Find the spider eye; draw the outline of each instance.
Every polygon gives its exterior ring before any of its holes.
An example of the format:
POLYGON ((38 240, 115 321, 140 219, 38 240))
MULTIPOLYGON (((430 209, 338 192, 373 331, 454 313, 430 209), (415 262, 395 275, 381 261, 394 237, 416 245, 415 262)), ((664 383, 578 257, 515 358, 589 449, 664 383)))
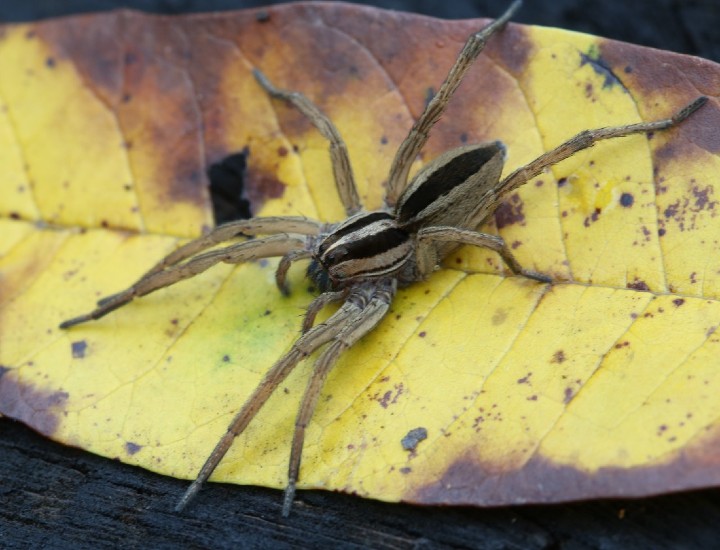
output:
POLYGON ((323 264, 327 267, 335 265, 341 262, 348 257, 349 253, 348 249, 343 246, 337 246, 323 256, 323 264))

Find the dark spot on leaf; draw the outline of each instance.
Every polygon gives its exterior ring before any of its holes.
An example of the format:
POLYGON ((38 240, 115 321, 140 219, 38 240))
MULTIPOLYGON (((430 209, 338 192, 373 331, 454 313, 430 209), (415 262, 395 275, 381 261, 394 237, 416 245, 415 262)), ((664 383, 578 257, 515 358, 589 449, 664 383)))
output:
POLYGON ((245 181, 245 174, 247 159, 247 149, 245 151, 229 155, 219 162, 211 165, 208 171, 208 175, 210 182, 210 191, 214 217, 217 225, 239 219, 246 219, 251 217, 250 204, 244 193, 245 181))
POLYGON ((524 224, 525 220, 523 209, 524 205, 518 193, 514 193, 499 205, 494 214, 497 228, 501 229, 507 226, 517 223, 524 224))
POLYGON ((560 364, 562 363, 567 359, 563 350, 557 350, 553 355, 552 360, 551 358, 551 363, 555 363, 560 364))
POLYGON ((386 145, 388 143, 388 139, 387 137, 383 135, 380 140, 380 142, 382 145, 386 145))
POLYGON ((630 207, 632 206, 634 202, 634 198, 632 194, 630 193, 623 193, 620 198, 620 204, 624 207, 630 207))
POLYGON ((46 66, 49 68, 53 68, 56 66, 56 62, 54 58, 52 57, 48 57, 45 62, 46 66))
POLYGON ((537 395, 532 395, 527 398, 528 401, 537 401, 538 397, 537 395))
POLYGON ((71 343, 72 357, 75 358, 84 358, 86 353, 87 347, 87 343, 84 339, 80 341, 76 341, 71 343))
POLYGON ((587 53, 580 53, 580 66, 589 65, 597 75, 603 77, 603 89, 611 88, 615 85, 621 86, 623 90, 627 91, 621 81, 614 73, 609 65, 600 57, 600 53, 595 46, 591 46, 587 53))
POLYGON ((142 449, 142 446, 132 442, 126 442, 125 447, 125 449, 128 455, 133 455, 135 454, 142 449))
POLYGON ((629 341, 618 342, 614 347, 617 349, 620 349, 624 347, 628 347, 630 345, 629 341))
POLYGON ((595 209, 591 215, 586 217, 583 222, 585 227, 589 227, 590 225, 598 220, 600 215, 602 211, 600 208, 595 208, 595 209))
POLYGON ((564 391, 564 396, 563 401, 566 405, 567 404, 572 400, 575 394, 572 388, 570 387, 566 387, 564 391))
POLYGON ((424 338, 426 335, 427 334, 426 331, 423 331, 419 332, 418 336, 422 338, 424 338))
POLYGON ((673 304, 677 307, 678 307, 682 306, 685 302, 686 301, 682 298, 677 298, 673 300, 673 304))
POLYGON ((394 390, 388 390, 380 397, 378 392, 371 398, 377 401, 382 407, 386 409, 390 405, 396 403, 400 395, 404 394, 404 387, 402 383, 394 384, 394 390))
POLYGON ((288 152, 288 150, 286 147, 282 146, 280 146, 277 151, 279 156, 283 157, 287 156, 288 152))
POLYGON ((427 438, 427 430, 423 427, 419 427, 409 431, 401 440, 401 444, 404 450, 414 452, 416 448, 419 443, 427 438))
POLYGON ((520 384, 530 384, 529 380, 532 375, 532 373, 528 371, 527 375, 517 380, 517 383, 520 384))
POLYGON ((222 359, 224 363, 225 362, 229 362, 230 360, 230 356, 228 355, 224 355, 222 359))
POLYGON ((626 287, 630 289, 641 291, 648 291, 650 290, 648 286, 644 281, 637 279, 633 280, 635 281, 629 282, 627 283, 626 287))
POLYGON ((412 469, 409 467, 403 467, 398 470, 403 474, 408 474, 412 472, 412 469))
POLYGON ((561 177, 563 178, 558 179, 557 183, 558 187, 562 187, 566 185, 567 183, 567 178, 565 177, 561 177))
POLYGON ((506 320, 507 316, 507 311, 499 307, 494 313, 492 319, 492 324, 495 326, 501 325, 506 320))
POLYGON ((666 233, 666 229, 664 228, 659 228, 658 231, 658 236, 661 237, 665 235, 666 233))

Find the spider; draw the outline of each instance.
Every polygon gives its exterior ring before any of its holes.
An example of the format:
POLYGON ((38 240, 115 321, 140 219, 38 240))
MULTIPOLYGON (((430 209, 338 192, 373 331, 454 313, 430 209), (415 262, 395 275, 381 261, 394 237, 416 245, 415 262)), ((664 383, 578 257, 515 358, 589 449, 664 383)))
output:
POLYGON ((274 364, 234 418, 197 476, 175 508, 179 511, 193 498, 229 449, 235 437, 245 429, 265 402, 295 367, 314 352, 322 349, 301 401, 291 447, 288 475, 282 510, 284 517, 289 514, 299 473, 304 436, 326 377, 340 355, 378 325, 389 309, 398 288, 427 278, 450 252, 463 244, 485 247, 497 252, 512 273, 550 284, 549 276, 523 268, 501 237, 476 231, 479 226, 491 216, 503 197, 553 165, 601 140, 671 128, 687 118, 708 100, 701 96, 668 119, 584 131, 501 179, 506 147, 499 141, 461 146, 446 152, 427 164, 408 183, 408 171, 461 81, 492 35, 504 28, 521 3, 517 0, 497 19, 469 37, 446 78, 397 151, 390 170, 384 207, 370 212, 363 210, 356 188, 346 145, 333 123, 302 94, 277 88, 261 71, 253 71, 257 82, 272 98, 287 101, 304 114, 328 141, 337 190, 348 217, 339 223, 324 223, 302 217, 268 217, 234 221, 220 226, 169 254, 126 290, 99 300, 96 310, 61 323, 61 329, 101 317, 139 297, 196 275, 221 262, 234 264, 266 257, 280 256, 275 282, 282 293, 287 294, 286 274, 293 261, 310 259, 307 275, 321 292, 309 305, 302 324, 302 332, 289 351, 274 364), (325 322, 313 325, 319 311, 334 301, 342 304, 325 322), (243 236, 258 237, 217 248, 213 248, 243 236))

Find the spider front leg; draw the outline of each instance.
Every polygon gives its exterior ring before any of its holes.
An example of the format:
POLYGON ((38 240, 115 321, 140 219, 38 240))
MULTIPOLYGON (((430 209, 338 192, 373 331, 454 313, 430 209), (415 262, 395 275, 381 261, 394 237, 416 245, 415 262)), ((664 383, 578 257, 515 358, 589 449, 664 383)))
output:
POLYGON ((451 242, 488 248, 498 253, 506 264, 514 274, 519 275, 545 283, 551 283, 552 279, 548 276, 522 267, 505 242, 501 237, 479 232, 447 226, 436 226, 419 230, 417 236, 417 247, 416 254, 418 271, 422 277, 426 277, 434 270, 437 263, 437 255, 433 246, 433 242, 451 242))
POLYGON ((348 152, 347 147, 338 130, 329 118, 321 112, 319 108, 315 105, 301 93, 281 89, 274 86, 260 70, 255 69, 253 73, 257 81, 267 92, 271 97, 287 101, 304 114, 317 129, 330 143, 330 152, 334 177, 338 193, 348 216, 357 213, 362 207, 355 183, 348 152))
POLYGON ((219 263, 238 263, 261 258, 286 255, 290 252, 304 250, 307 241, 303 236, 283 234, 279 234, 263 238, 242 242, 198 255, 183 263, 172 265, 165 269, 159 271, 154 268, 141 277, 137 282, 127 289, 98 301, 98 307, 89 313, 67 320, 59 325, 62 330, 87 321, 98 319, 138 297, 146 295, 154 291, 174 284, 180 281, 194 276, 219 263))
POLYGON ((582 131, 554 149, 542 155, 528 164, 517 169, 500 182, 496 191, 497 203, 502 197, 541 173, 545 168, 556 164, 582 150, 591 147, 598 141, 649 132, 669 129, 681 123, 704 105, 709 99, 704 96, 700 96, 684 107, 671 117, 663 120, 639 123, 614 127, 608 127, 582 131))

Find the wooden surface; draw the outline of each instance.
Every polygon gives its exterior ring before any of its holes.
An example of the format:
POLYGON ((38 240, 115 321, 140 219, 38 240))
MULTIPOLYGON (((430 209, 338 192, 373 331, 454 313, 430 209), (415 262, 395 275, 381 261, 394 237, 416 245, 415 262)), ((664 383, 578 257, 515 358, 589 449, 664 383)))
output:
MULTIPOLYGON (((277 490, 209 484, 186 512, 178 515, 171 510, 188 483, 168 478, 52 443, 13 421, 0 418, 0 548, 101 548, 105 547, 184 548, 284 548, 297 547, 392 548, 535 548, 556 549, 713 548, 720 542, 720 491, 710 490, 631 501, 613 501, 490 509, 454 508, 423 508, 365 500, 346 495, 317 492, 300 492, 290 519, 280 519, 281 494, 277 490)), ((679 3, 671 0, 615 1, 589 3, 582 0, 560 0, 551 3, 527 1, 518 18, 518 22, 559 26, 720 60, 720 10, 715 0, 679 3)), ((33 1, 0 3, 0 21, 23 20, 122 6, 173 12, 227 8, 230 2, 216 0, 203 2, 70 0, 62 2, 33 1)), ((474 17, 499 13, 506 2, 427 2, 399 1, 383 3, 392 7, 451 17, 474 17)), ((231 2, 234 7, 262 4, 262 2, 231 2)))
POLYGON ((267 489, 210 484, 182 515, 171 510, 188 483, 162 476, 50 442, 17 423, 6 419, 0 420, 0 548, 105 548, 109 547, 148 548, 273 548, 324 547, 404 549, 408 548, 577 549, 716 548, 720 537, 720 492, 711 490, 630 501, 604 501, 551 506, 534 506, 491 509, 421 507, 399 504, 389 504, 326 492, 300 492, 290 518, 280 518, 281 492, 267 489))

